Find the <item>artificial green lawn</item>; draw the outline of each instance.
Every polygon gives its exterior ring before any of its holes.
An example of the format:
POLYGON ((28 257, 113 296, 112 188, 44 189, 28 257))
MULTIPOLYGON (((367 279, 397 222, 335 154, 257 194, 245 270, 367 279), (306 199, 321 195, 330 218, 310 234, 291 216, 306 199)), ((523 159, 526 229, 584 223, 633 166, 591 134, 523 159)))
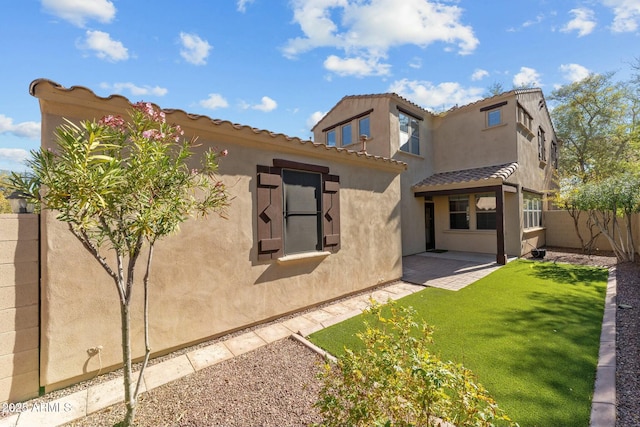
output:
MULTIPOLYGON (((523 427, 575 426, 588 427, 599 346, 599 341, 608 273, 606 269, 518 260, 510 263, 484 278, 457 292, 429 288, 399 300, 400 304, 414 307, 422 318, 435 329, 433 351, 443 359, 461 362, 473 371, 508 415, 523 427)), ((311 341, 335 355, 343 354, 344 348, 358 349, 360 343, 355 334, 362 329, 362 315, 312 334, 311 341)))

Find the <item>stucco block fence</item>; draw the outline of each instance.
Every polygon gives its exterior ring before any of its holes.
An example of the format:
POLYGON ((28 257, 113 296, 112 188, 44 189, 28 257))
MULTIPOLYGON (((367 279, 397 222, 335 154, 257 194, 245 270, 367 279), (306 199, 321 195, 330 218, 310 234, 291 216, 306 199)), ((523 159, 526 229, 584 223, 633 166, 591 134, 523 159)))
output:
MULTIPOLYGON (((569 248, 581 248, 581 243, 576 233, 573 219, 566 210, 544 211, 544 224, 546 228, 546 246, 569 248)), ((632 217, 632 226, 633 238, 637 249, 640 245, 640 215, 637 214, 632 217)), ((611 246, 608 240, 601 234, 594 243, 593 248, 600 251, 611 251, 611 246)), ((590 235, 587 226, 587 213, 583 212, 580 216, 579 225, 580 233, 586 241, 590 235)))
MULTIPOLYGON (((41 337, 41 311, 46 309, 47 305, 40 302, 41 286, 46 287, 45 280, 40 281, 41 272, 44 267, 40 264, 39 216, 32 214, 0 214, 0 402, 18 402, 38 395, 40 390, 51 390, 40 374, 46 364, 47 343, 42 348, 41 337)), ((570 248, 580 248, 580 243, 575 232, 572 218, 564 211, 548 211, 543 214, 546 233, 546 244, 550 246, 570 248)), ((633 224, 634 240, 640 244, 640 215, 635 215, 633 224)), ((594 246, 600 250, 611 250, 606 238, 600 237, 594 246)), ((586 215, 582 215, 581 229, 586 231, 586 215)), ((70 378, 65 385, 81 380, 85 378, 70 378)), ((114 338, 114 351, 117 355, 118 340, 114 338)), ((78 349, 68 348, 68 352, 78 352, 78 349)), ((92 270, 88 264, 84 264, 86 271, 92 270)), ((64 310, 63 306, 57 306, 56 310, 64 310)), ((254 323, 251 319, 247 319, 247 324, 254 323)), ((116 368, 115 363, 107 368, 116 368)), ((117 361, 114 355, 112 364, 117 361)), ((197 322, 197 317, 191 322, 197 322)))
POLYGON ((33 214, 2 214, 0 218, 0 402, 14 402, 37 396, 39 391, 39 237, 38 216, 33 214))

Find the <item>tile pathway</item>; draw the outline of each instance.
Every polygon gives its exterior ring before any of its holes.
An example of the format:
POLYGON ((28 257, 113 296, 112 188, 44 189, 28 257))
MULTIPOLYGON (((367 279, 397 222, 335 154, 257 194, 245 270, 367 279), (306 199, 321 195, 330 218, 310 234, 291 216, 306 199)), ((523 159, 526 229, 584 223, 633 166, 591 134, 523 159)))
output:
MULTIPOLYGON (((404 258, 405 272, 403 280, 366 294, 361 294, 298 316, 204 347, 148 367, 144 373, 143 390, 149 390, 236 356, 243 354, 292 335, 312 348, 316 347, 303 338, 314 332, 359 314, 368 306, 370 296, 380 302, 385 302, 389 299, 395 300, 424 289, 425 284, 457 291, 500 267, 495 262, 466 256, 459 253, 451 253, 445 256, 433 257, 421 254, 404 258)), ((119 402, 122 398, 122 378, 117 378, 50 402, 43 408, 31 408, 27 411, 0 419, 0 427, 45 426, 57 426, 100 410, 119 402)), ((591 427, 615 425, 615 273, 610 281, 603 327, 600 360, 593 403, 591 427)))

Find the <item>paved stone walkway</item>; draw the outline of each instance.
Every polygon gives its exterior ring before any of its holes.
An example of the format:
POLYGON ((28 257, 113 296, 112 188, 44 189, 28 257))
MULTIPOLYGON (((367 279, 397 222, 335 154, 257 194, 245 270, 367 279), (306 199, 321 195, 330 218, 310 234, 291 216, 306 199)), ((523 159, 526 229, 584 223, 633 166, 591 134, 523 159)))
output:
POLYGON ((501 267, 495 261, 495 255, 476 254, 457 252, 445 252, 441 253, 427 252, 416 255, 403 257, 403 281, 411 283, 457 291, 482 278, 501 267))
MULTIPOLYGON (((452 290, 459 290, 500 267, 486 256, 477 256, 461 253, 423 254, 405 257, 403 261, 405 270, 403 280, 369 293, 361 294, 298 316, 269 325, 190 352, 148 367, 145 371, 142 391, 147 391, 233 357, 256 349, 292 335, 297 335, 299 340, 308 344, 311 348, 315 347, 303 338, 314 332, 357 315, 367 308, 371 298, 379 302, 398 299, 424 289, 425 285, 452 290)), ((122 377, 111 380, 47 403, 45 407, 27 411, 0 419, 0 427, 58 426, 98 411, 122 401, 122 377)), ((615 273, 609 284, 600 352, 591 426, 613 426, 615 422, 615 273)))

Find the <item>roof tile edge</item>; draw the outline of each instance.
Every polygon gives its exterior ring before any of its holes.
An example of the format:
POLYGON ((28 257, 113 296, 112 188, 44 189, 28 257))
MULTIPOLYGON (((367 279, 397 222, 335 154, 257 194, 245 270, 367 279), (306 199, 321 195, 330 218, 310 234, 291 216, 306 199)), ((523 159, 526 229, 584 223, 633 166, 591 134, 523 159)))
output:
MULTIPOLYGON (((325 146, 325 144, 317 143, 310 140, 304 140, 298 137, 292 137, 287 135, 232 122, 227 120, 215 119, 204 115, 189 113, 181 109, 165 109, 154 103, 151 103, 155 106, 168 114, 181 114, 191 120, 197 121, 203 119, 210 121, 213 125, 227 125, 237 130, 248 130, 257 135, 262 134, 278 140, 284 143, 296 143, 301 145, 305 145, 309 144, 317 149, 323 147, 328 151, 333 151, 336 153, 344 153, 345 156, 355 154, 359 157, 363 157, 368 160, 374 162, 382 162, 406 170, 408 166, 405 162, 393 159, 342 148, 325 146)), ((29 86, 29 94, 37 98, 41 98, 36 94, 38 84, 48 84, 52 89, 63 92, 71 92, 78 90, 87 92, 95 98, 106 101, 110 101, 116 99, 123 100, 132 105, 131 101, 127 98, 121 95, 110 95, 106 97, 102 97, 98 95, 92 90, 83 86, 72 86, 67 88, 56 82, 45 78, 40 78, 32 81, 29 86)))

